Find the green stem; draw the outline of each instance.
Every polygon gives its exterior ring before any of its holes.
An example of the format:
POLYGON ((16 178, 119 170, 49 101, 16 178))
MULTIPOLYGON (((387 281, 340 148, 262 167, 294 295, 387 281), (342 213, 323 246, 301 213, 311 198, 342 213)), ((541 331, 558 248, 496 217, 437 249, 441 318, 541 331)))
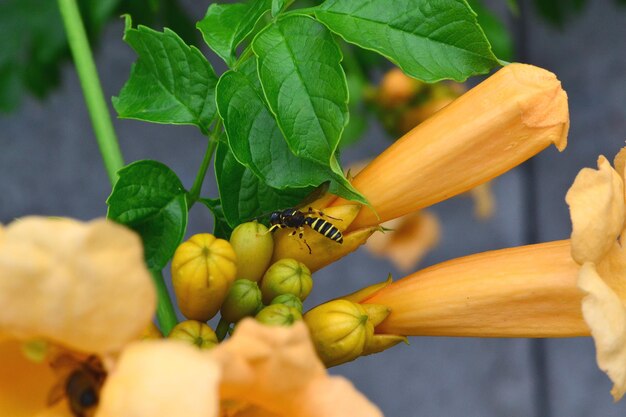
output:
POLYGON ((188 205, 189 209, 198 200, 206 173, 207 172, 210 161, 215 150, 221 133, 222 125, 221 119, 218 118, 216 122, 213 130, 209 138, 207 149, 205 153, 204 158, 195 179, 191 189, 189 192, 188 205))
POLYGON ((218 339, 218 341, 222 342, 228 333, 230 328, 230 323, 229 323, 225 321, 221 318, 218 323, 217 327, 216 328, 216 335, 218 339))
POLYGON ((124 163, 117 139, 99 80, 92 54, 82 22, 76 0, 58 0, 58 4, 63 20, 68 40, 75 64, 96 137, 108 176, 113 185, 117 179, 117 171, 123 167, 124 163))
POLYGON ((150 270, 153 280, 157 290, 158 301, 157 308, 157 319, 163 335, 167 337, 174 326, 178 323, 175 311, 171 302, 168 289, 167 288, 163 276, 162 271, 158 270, 150 270))

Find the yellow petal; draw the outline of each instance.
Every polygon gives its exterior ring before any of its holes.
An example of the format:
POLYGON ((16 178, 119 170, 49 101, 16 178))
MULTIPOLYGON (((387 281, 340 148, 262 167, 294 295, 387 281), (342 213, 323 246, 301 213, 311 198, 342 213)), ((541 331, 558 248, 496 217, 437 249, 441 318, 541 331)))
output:
POLYGON ((0 342, 0 416, 21 417, 30 417, 46 408, 48 393, 57 380, 50 367, 45 363, 36 363, 29 360, 22 354, 21 345, 18 341, 5 340, 0 342))
MULTIPOLYGON (((543 69, 523 64, 509 64, 419 125, 393 144, 354 178, 353 184, 370 202, 380 218, 371 210, 364 207, 350 229, 370 226, 392 219, 431 205, 466 191, 507 171, 533 156, 553 143, 561 150, 565 148, 569 123, 567 97, 555 75, 543 69)), ((340 199, 332 204, 345 204, 340 199)))
POLYGON ((580 171, 566 196, 566 201, 570 208, 570 213, 572 221, 572 257, 580 264, 587 262, 598 263, 606 254, 613 245, 623 228, 624 222, 624 196, 623 181, 602 155, 598 160, 598 170, 586 168, 580 171))
POLYGON ((195 347, 173 341, 160 340, 138 342, 131 345, 124 350, 114 371, 110 373, 101 393, 101 398, 96 417, 171 417, 175 416, 196 417, 210 417, 218 415, 218 384, 220 373, 218 365, 195 347))
POLYGON ((498 337, 563 337, 589 335, 589 330, 582 317, 580 306, 583 294, 576 285, 579 266, 571 259, 569 241, 556 241, 537 245, 525 246, 482 253, 448 261, 417 272, 385 287, 364 302, 387 305, 392 312, 376 329, 376 333, 392 334, 410 336, 424 335, 498 337))
POLYGON ((6 228, 4 238, 0 244, 0 332, 22 339, 45 338, 75 350, 100 354, 118 350, 130 340, 140 336, 153 315, 156 304, 156 295, 149 273, 144 264, 142 244, 138 236, 124 227, 105 220, 83 223, 71 220, 31 217, 14 222, 6 228))
POLYGON ((440 226, 436 215, 428 211, 422 210, 385 223, 381 226, 392 230, 382 233, 375 234, 369 238, 365 247, 371 252, 376 255, 389 258, 396 267, 405 272, 413 269, 426 254, 438 244, 440 235, 440 226))
POLYGON ((247 416, 260 416, 339 417, 350 415, 370 417, 381 416, 379 410, 342 378, 328 376, 323 366, 316 355, 305 325, 301 322, 289 327, 269 327, 261 325, 250 319, 245 319, 238 324, 232 338, 223 343, 209 354, 221 365, 223 376, 220 389, 223 405, 234 404, 248 410, 247 416))
POLYGON ((625 177, 624 178, 625 173, 624 171, 626 167, 626 147, 623 147, 617 154, 614 159, 613 164, 617 173, 619 174, 622 179, 623 181, 625 177))
POLYGON ((581 267, 578 283, 579 287, 587 293, 583 300, 582 305, 584 317, 590 327, 596 347, 596 356, 599 367, 606 372, 614 384, 611 393, 616 401, 620 399, 626 391, 626 307, 620 298, 603 280, 597 272, 594 264, 587 262, 581 267))

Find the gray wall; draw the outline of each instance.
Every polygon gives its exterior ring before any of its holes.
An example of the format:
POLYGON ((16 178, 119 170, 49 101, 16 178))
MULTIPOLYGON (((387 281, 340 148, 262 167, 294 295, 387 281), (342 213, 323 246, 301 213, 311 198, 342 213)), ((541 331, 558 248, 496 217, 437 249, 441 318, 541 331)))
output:
MULTIPOLYGON (((526 17, 526 30, 521 39, 526 46, 526 61, 546 68, 558 74, 570 98, 571 123, 570 144, 563 154, 549 148, 529 165, 505 174, 493 184, 499 206, 493 219, 482 223, 473 219, 470 199, 458 198, 435 206, 444 226, 442 244, 425 259, 423 266, 466 254, 527 243, 528 239, 543 241, 567 238, 570 226, 564 195, 580 167, 594 166, 598 153, 613 157, 626 138, 626 9, 618 10, 611 1, 591 1, 583 15, 573 19, 564 32, 549 28, 533 15, 526 17)), ((589 339, 567 339, 546 341, 448 338, 411 338, 411 346, 403 346, 332 369, 333 373, 345 375, 389 416, 459 416, 470 417, 507 416, 602 417, 626 415, 626 401, 612 405, 609 380, 596 368, 593 344, 589 339)), ((110 188, 102 166, 74 70, 68 65, 63 74, 63 88, 43 104, 29 99, 18 113, 0 117, 0 223, 29 214, 61 215, 87 219, 105 215, 105 201, 110 188)), ((204 139, 194 128, 152 125, 128 120, 114 121, 127 162, 148 158, 159 159, 174 169, 185 185, 190 186, 204 151, 204 139)), ((360 251, 316 274, 316 285, 308 306, 384 279, 389 271, 400 277, 391 264, 360 251)), ((106 96, 116 95, 127 78, 134 53, 121 41, 122 21, 111 24, 96 58, 106 96)), ((379 153, 387 144, 378 128, 373 128, 360 148, 345 153, 348 162, 379 153)), ((188 234, 211 230, 211 219, 203 207, 193 207, 188 234)), ((188 2, 196 18, 201 18, 205 7, 188 2)), ((204 195, 217 195, 212 179, 205 184, 204 195)))

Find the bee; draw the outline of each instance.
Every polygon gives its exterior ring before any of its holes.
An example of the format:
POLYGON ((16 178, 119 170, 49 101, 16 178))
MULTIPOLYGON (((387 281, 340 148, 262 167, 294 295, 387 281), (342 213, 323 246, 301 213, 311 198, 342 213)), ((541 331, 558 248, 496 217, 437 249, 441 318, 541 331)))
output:
POLYGON ((58 380, 49 393, 47 402, 50 407, 65 398, 74 417, 91 417, 94 413, 99 401, 100 390, 106 377, 106 373, 101 362, 97 357, 92 355, 82 360, 68 354, 60 354, 52 360, 50 364, 58 378, 58 380))
POLYGON ((321 217, 327 217, 336 220, 342 220, 326 215, 320 211, 309 207, 307 212, 303 212, 295 208, 289 208, 282 210, 272 212, 269 219, 270 225, 269 232, 284 228, 296 228, 288 236, 294 236, 298 234, 299 238, 303 240, 308 249, 310 255, 313 251, 304 238, 304 226, 307 226, 318 233, 340 244, 343 243, 343 236, 340 230, 328 221, 321 217))

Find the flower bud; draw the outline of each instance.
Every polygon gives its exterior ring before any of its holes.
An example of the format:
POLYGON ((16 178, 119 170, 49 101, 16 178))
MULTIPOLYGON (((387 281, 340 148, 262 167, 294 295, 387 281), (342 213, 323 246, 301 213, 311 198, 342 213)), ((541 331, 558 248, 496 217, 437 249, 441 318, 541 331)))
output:
POLYGON ((236 275, 236 254, 228 241, 216 238, 210 234, 197 234, 179 246, 174 255, 171 268, 173 284, 180 310, 187 318, 202 321, 207 321, 217 313, 236 275))
POLYGON ((238 279, 233 284, 227 294, 220 311, 223 320, 229 323, 236 323, 244 317, 254 315, 262 305, 261 298, 261 292, 256 282, 245 279, 238 279))
POLYGON ((241 224, 234 229, 231 235, 230 242, 237 256, 237 277, 247 279, 253 281, 259 281, 268 267, 272 258, 274 244, 272 235, 264 225, 255 221, 241 224))
POLYGON ((425 85, 419 81, 412 78, 403 73, 399 68, 393 68, 384 75, 381 81, 378 92, 378 102, 382 108, 392 108, 399 107, 405 104, 415 97, 425 85))
POLYGON ((271 301, 271 305, 277 304, 281 304, 297 309, 301 314, 303 311, 303 304, 301 300, 296 296, 292 294, 283 294, 276 297, 271 301))
POLYGON ((312 339, 318 354, 326 366, 330 367, 354 360, 362 354, 365 348, 371 342, 374 332, 374 327, 368 318, 366 311, 361 305, 346 300, 338 299, 318 306, 308 312, 304 316, 304 320, 309 328, 312 339))
POLYGON ((168 338, 176 340, 180 340, 197 346, 201 349, 210 349, 218 345, 219 342, 215 333, 207 324, 194 320, 190 320, 179 323, 175 326, 169 334, 168 338))
POLYGON ((273 326, 290 326, 296 321, 301 320, 302 316, 300 312, 294 308, 281 304, 272 304, 262 309, 255 317, 257 321, 263 324, 273 326))
POLYGON ((273 299, 279 295, 286 294, 292 294, 296 296, 301 300, 304 301, 311 291, 313 283, 310 270, 306 265, 293 259, 282 259, 274 263, 266 272, 263 278, 261 288, 263 296, 263 301, 266 305, 273 299))

